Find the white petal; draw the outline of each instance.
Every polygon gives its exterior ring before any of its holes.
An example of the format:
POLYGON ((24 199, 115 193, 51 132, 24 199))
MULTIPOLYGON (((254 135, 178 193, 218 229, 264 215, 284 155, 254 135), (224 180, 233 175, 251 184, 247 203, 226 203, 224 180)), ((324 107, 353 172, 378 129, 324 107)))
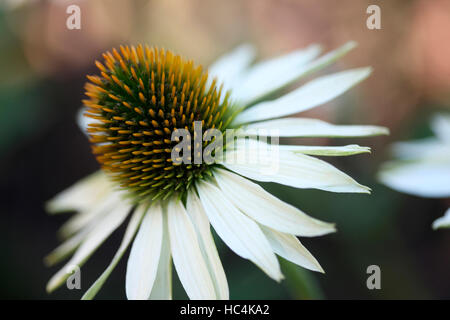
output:
POLYGON ((233 91, 237 98, 244 103, 249 103, 265 96, 279 89, 284 87, 306 75, 322 68, 332 63, 344 55, 356 46, 356 42, 349 42, 341 47, 324 55, 313 61, 310 61, 319 55, 321 50, 319 46, 313 45, 307 48, 282 57, 264 62, 260 65, 256 65, 249 73, 237 90, 233 91))
POLYGON ((444 216, 434 221, 432 227, 434 228, 432 229, 445 228, 450 228, 450 207, 446 212, 444 216))
POLYGON ((380 172, 379 177, 381 182, 394 189, 402 192, 424 197, 439 198, 450 197, 450 162, 444 162, 421 161, 413 162, 407 162, 393 161, 385 164, 380 172))
POLYGON ((200 182, 197 186, 201 201, 204 207, 210 221, 217 233, 221 238, 235 253, 244 258, 252 261, 268 275, 276 281, 280 281, 283 277, 280 270, 279 264, 268 241, 257 224, 252 220, 243 214, 230 202, 224 197, 223 192, 213 185, 206 182, 200 182))
POLYGON ((98 120, 94 119, 90 117, 86 117, 84 114, 86 110, 86 108, 84 107, 82 107, 78 110, 77 115, 77 123, 81 131, 88 137, 88 132, 87 130, 90 124, 95 123, 102 123, 98 120))
POLYGON ((171 250, 175 267, 179 278, 186 292, 190 299, 216 299, 214 287, 207 267, 201 252, 195 230, 189 217, 183 205, 180 200, 174 200, 169 202, 167 209, 168 217, 168 224, 171 250))
POLYGON ((44 258, 44 261, 47 266, 52 266, 58 263, 63 260, 75 251, 86 237, 90 233, 92 226, 83 229, 65 241, 44 258))
POLYGON ((326 162, 322 160, 302 154, 280 149, 273 145, 269 145, 263 142, 250 139, 251 143, 248 147, 240 141, 244 139, 239 139, 235 148, 231 148, 226 151, 223 159, 218 159, 219 162, 227 168, 239 174, 254 180, 266 182, 274 182, 298 188, 311 188, 324 190, 334 192, 345 192, 370 193, 370 189, 357 183, 354 179, 344 173, 326 162))
POLYGON ((212 236, 210 230, 210 225, 206 214, 200 200, 194 191, 188 193, 187 201, 187 212, 192 221, 196 231, 202 253, 214 284, 217 299, 225 300, 229 299, 229 289, 225 273, 212 236))
POLYGON ((172 299, 172 264, 170 248, 170 243, 168 227, 167 216, 167 210, 163 209, 163 238, 160 257, 159 262, 158 269, 155 281, 149 299, 154 300, 168 300, 172 299))
POLYGON ((99 199, 99 202, 92 205, 91 208, 85 210, 78 213, 73 216, 63 224, 58 232, 63 238, 65 238, 75 233, 102 218, 106 214, 107 214, 123 201, 123 194, 117 191, 115 192, 110 191, 108 195, 103 197, 99 199))
POLYGON ((295 236, 277 231, 265 226, 260 226, 269 241, 273 249, 277 254, 286 259, 298 265, 313 271, 324 273, 323 269, 318 262, 313 256, 300 242, 295 236))
POLYGON ((302 71, 304 66, 320 54, 321 50, 319 45, 314 44, 278 57, 269 59, 258 63, 249 69, 242 77, 241 82, 236 85, 233 91, 233 96, 243 104, 248 103, 278 89, 295 80, 302 71))
POLYGON ((432 128, 436 136, 442 141, 446 143, 450 143, 450 115, 446 114, 439 114, 435 115, 432 121, 432 128))
POLYGON ((408 159, 433 158, 442 154, 443 157, 446 153, 450 157, 450 146, 447 146, 439 140, 433 137, 434 138, 428 138, 412 141, 397 142, 393 144, 391 148, 394 156, 400 158, 404 159, 408 159))
POLYGON ((295 153, 300 153, 309 155, 324 156, 346 156, 364 153, 370 153, 370 148, 357 145, 335 146, 307 146, 285 145, 279 145, 280 150, 284 150, 291 151, 295 153))
POLYGON ((140 206, 136 208, 129 222, 120 246, 109 265, 102 274, 91 286, 83 295, 82 300, 89 300, 93 299, 101 288, 117 265, 120 260, 127 249, 133 238, 141 222, 143 216, 146 211, 147 207, 145 206, 140 206))
POLYGON ((48 202, 46 206, 47 211, 51 213, 56 213, 68 211, 80 211, 88 209, 94 204, 98 202, 111 191, 112 185, 106 175, 101 171, 98 171, 84 178, 69 188, 61 192, 48 202))
POLYGON ((245 44, 240 46, 216 60, 209 68, 208 72, 210 76, 218 78, 219 83, 223 83, 226 90, 232 89, 233 84, 235 84, 239 77, 243 72, 250 64, 253 60, 255 56, 255 48, 249 44, 245 44))
POLYGON ((87 228, 87 227, 95 222, 95 220, 101 219, 103 214, 110 211, 113 206, 105 206, 105 201, 103 201, 93 206, 91 210, 82 211, 77 213, 72 216, 62 225, 58 231, 58 236, 64 239, 69 237, 83 229, 87 228))
POLYGON ((214 172, 215 178, 224 194, 234 205, 251 218, 264 225, 282 232, 303 236, 319 236, 335 231, 334 225, 310 217, 296 208, 280 200, 273 196, 258 185, 248 180, 226 170, 219 169, 214 172))
POLYGON ((126 205, 120 205, 108 214, 89 234, 66 265, 51 278, 47 285, 47 291, 51 292, 64 283, 64 282, 68 277, 67 269, 76 266, 80 267, 90 256, 104 241, 124 220, 130 211, 130 206, 126 205))
POLYGON ((265 136, 296 137, 363 137, 389 134, 388 128, 368 125, 334 125, 318 119, 300 118, 284 118, 282 119, 270 120, 256 123, 252 123, 242 128, 244 129, 237 132, 244 136, 250 136, 254 135, 265 136))
POLYGON ((149 298, 155 280, 158 267, 161 249, 163 230, 162 206, 159 204, 153 204, 148 209, 143 219, 140 227, 132 246, 127 266, 126 277, 126 294, 128 299, 133 300, 143 300, 149 298))
POLYGON ((235 124, 239 124, 281 117, 293 114, 307 110, 323 104, 331 100, 345 92, 349 89, 369 76, 371 72, 371 68, 359 68, 345 71, 325 76, 312 80, 301 87, 277 99, 269 101, 262 102, 247 109, 238 115, 234 121, 235 124))

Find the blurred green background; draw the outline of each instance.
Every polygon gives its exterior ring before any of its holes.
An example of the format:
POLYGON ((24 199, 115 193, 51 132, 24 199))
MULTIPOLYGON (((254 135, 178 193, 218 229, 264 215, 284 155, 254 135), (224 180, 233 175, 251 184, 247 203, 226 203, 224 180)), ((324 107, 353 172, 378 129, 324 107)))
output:
MULTIPOLYGON (((226 0, 121 1, 117 0, 53 1, 1 0, 0 10, 0 299, 78 299, 106 267, 118 247, 124 228, 118 229, 82 268, 82 291, 61 288, 49 296, 45 291, 46 282, 59 267, 45 268, 42 258, 59 244, 55 233, 67 216, 49 217, 44 210, 45 201, 98 167, 87 141, 75 123, 75 116, 83 98, 85 75, 95 73, 94 62, 103 51, 120 44, 144 43, 166 47, 207 66, 217 56, 243 42, 255 43, 262 58, 280 54, 318 41, 329 51, 349 40, 356 40, 360 46, 338 63, 323 72, 369 65, 374 67, 375 73, 361 85, 330 103, 303 114, 336 123, 385 125, 390 128, 392 136, 362 139, 311 139, 298 142, 334 145, 355 143, 372 147, 372 154, 326 159, 360 182, 373 188, 372 195, 334 194, 320 191, 298 190, 271 184, 263 185, 269 191, 313 216, 337 224, 338 232, 324 237, 301 240, 323 266, 327 274, 316 274, 283 261, 282 266, 286 279, 280 284, 275 283, 249 262, 237 257, 219 241, 220 254, 230 285, 231 299, 417 299, 450 298, 450 231, 431 231, 431 222, 441 216, 449 205, 448 199, 424 199, 397 193, 377 183, 375 176, 379 165, 390 157, 388 146, 393 141, 429 136, 428 120, 435 111, 450 109, 450 0, 375 1, 381 8, 382 30, 368 30, 366 8, 374 1, 226 0), (68 30, 66 9, 69 4, 79 4, 82 15, 81 30, 68 30), (368 290, 366 268, 373 263, 381 268, 381 290, 368 290)), ((97 298, 120 299, 125 297, 124 283, 126 262, 124 257, 97 298)), ((175 298, 185 297, 180 284, 175 280, 175 298)))

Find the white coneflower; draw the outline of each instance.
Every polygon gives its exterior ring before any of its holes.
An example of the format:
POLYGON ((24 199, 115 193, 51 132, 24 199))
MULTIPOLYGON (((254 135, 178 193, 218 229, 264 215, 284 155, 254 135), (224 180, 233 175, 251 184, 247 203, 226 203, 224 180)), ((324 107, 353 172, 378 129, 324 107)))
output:
MULTIPOLYGON (((379 177, 380 181, 392 188, 399 191, 417 196, 433 198, 443 198, 450 197, 450 116, 442 114, 438 114, 433 117, 431 124, 435 137, 427 138, 415 141, 395 143, 392 148, 394 155, 397 159, 384 164, 380 172, 379 177)), ((433 224, 433 228, 450 227, 450 208, 444 216, 436 220, 433 224)))
MULTIPOLYGON (((283 277, 275 254, 308 269, 323 272, 318 262, 302 245, 296 236, 314 237, 335 231, 334 225, 314 219, 294 207, 279 200, 245 177, 259 181, 270 181, 299 188, 312 188, 336 192, 355 192, 368 193, 369 189, 329 164, 309 155, 340 156, 369 152, 369 148, 352 145, 336 147, 281 146, 277 155, 278 167, 275 172, 265 172, 259 163, 236 162, 229 160, 245 151, 242 141, 253 132, 276 132, 283 137, 356 137, 386 134, 388 129, 374 126, 333 125, 319 120, 303 118, 274 119, 304 111, 330 101, 367 77, 371 68, 359 68, 321 77, 275 100, 263 101, 267 96, 338 59, 354 47, 354 43, 348 43, 339 49, 319 57, 321 49, 317 45, 253 65, 254 50, 246 45, 219 59, 207 72, 169 51, 145 47, 124 47, 104 54, 104 63, 96 62, 100 76, 89 76, 84 114, 91 119, 87 130, 102 170, 79 182, 50 201, 49 212, 72 210, 80 211, 64 225, 61 232, 68 239, 47 257, 47 263, 53 264, 73 253, 72 259, 48 282, 47 290, 52 291, 63 283, 68 276, 67 266, 82 265, 106 238, 131 214, 121 246, 106 270, 82 297, 93 299, 132 241, 126 276, 126 296, 131 299, 171 299, 172 260, 183 287, 190 299, 228 299, 229 295, 227 280, 210 231, 210 223, 224 243, 240 256, 253 262, 271 278, 280 281, 283 277), (170 154, 177 142, 170 138, 180 128, 194 134, 194 122, 200 122, 204 129, 240 129, 241 135, 235 146, 225 146, 223 155, 215 163, 185 164, 175 163, 170 154)), ((254 139, 251 151, 264 151, 268 144, 254 139)))

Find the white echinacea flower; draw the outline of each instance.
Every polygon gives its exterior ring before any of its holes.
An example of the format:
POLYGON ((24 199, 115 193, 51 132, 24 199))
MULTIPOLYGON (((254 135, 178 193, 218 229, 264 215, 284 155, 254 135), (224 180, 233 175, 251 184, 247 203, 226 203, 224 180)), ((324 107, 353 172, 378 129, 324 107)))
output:
MULTIPOLYGON (((380 171, 379 176, 380 181, 393 189, 406 193, 422 197, 435 198, 445 198, 450 197, 450 115, 438 114, 433 117, 431 124, 435 137, 425 138, 420 140, 395 143, 392 147, 395 159, 384 164, 380 171)), ((434 229, 445 227, 450 227, 450 207, 446 212, 444 216, 434 221, 433 226, 434 229)))
MULTIPOLYGON (((84 115, 90 118, 87 129, 93 149, 103 169, 59 194, 48 203, 48 210, 53 213, 70 210, 80 211, 61 228, 61 234, 68 239, 45 259, 51 265, 74 253, 65 266, 51 278, 47 286, 49 293, 61 285, 68 276, 67 267, 74 265, 81 266, 115 229, 131 214, 122 243, 109 266, 82 298, 89 299, 95 296, 132 242, 126 273, 126 294, 129 299, 171 299, 172 259, 179 278, 190 299, 229 299, 229 292, 226 277, 210 231, 210 224, 228 247, 240 256, 253 262, 270 277, 279 282, 283 277, 276 254, 307 269, 323 272, 322 268, 297 238, 319 236, 335 231, 334 225, 310 217, 298 209, 279 200, 248 179, 274 182, 298 188, 312 188, 335 192, 369 193, 369 189, 328 163, 311 156, 343 156, 369 152, 369 148, 353 145, 333 147, 319 146, 281 146, 278 155, 278 171, 266 175, 258 164, 236 163, 225 157, 212 164, 175 164, 170 152, 176 143, 170 137, 181 127, 193 132, 193 121, 200 121, 205 129, 242 129, 243 135, 261 129, 270 134, 274 127, 281 137, 361 137, 387 134, 387 128, 372 126, 334 125, 319 120, 304 118, 279 118, 310 109, 330 101, 366 78, 372 68, 358 68, 320 77, 279 98, 268 101, 263 98, 340 58, 356 45, 352 42, 320 57, 321 48, 316 45, 252 65, 255 50, 246 44, 220 59, 209 68, 209 74, 185 59, 168 51, 140 46, 124 47, 104 54, 104 63, 96 62, 100 76, 88 76, 84 115)), ((240 137, 236 147, 224 148, 225 155, 240 154, 244 137, 240 137)), ((253 151, 266 148, 267 144, 254 140, 253 151)))

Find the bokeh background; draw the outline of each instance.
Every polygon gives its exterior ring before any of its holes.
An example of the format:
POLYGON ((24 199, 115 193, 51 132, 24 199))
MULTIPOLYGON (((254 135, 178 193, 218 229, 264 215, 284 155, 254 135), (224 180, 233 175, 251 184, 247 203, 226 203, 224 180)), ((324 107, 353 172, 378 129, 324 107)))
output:
MULTIPOLYGON (((123 228, 116 231, 82 268, 82 291, 61 288, 49 296, 45 291, 45 284, 58 267, 46 268, 42 258, 58 244, 56 230, 68 216, 48 216, 43 208, 46 200, 98 168, 87 141, 75 123, 75 116, 83 98, 85 75, 95 73, 94 62, 103 51, 120 44, 146 43, 166 47, 206 65, 219 55, 245 41, 257 45, 261 58, 273 56, 318 41, 328 50, 355 39, 360 47, 323 72, 370 65, 376 70, 370 78, 333 102, 310 111, 306 116, 319 118, 336 123, 385 125, 391 129, 391 136, 350 140, 320 139, 305 141, 309 143, 334 145, 352 143, 373 147, 372 154, 326 159, 372 189, 372 195, 335 194, 319 191, 297 190, 270 184, 263 186, 282 199, 297 206, 314 217, 337 223, 338 232, 321 238, 303 239, 304 243, 317 258, 326 271, 325 275, 313 273, 283 261, 281 266, 287 278, 280 285, 268 278, 252 264, 239 258, 219 242, 219 248, 233 299, 422 299, 450 298, 450 231, 431 231, 431 221, 441 216, 449 205, 448 199, 424 199, 398 193, 379 184, 375 179, 378 166, 390 157, 388 145, 393 141, 423 137, 431 134, 427 121, 434 112, 450 109, 450 0, 303 1, 299 0, 152 0, 88 0, 54 1, 0 0, 0 299, 78 299, 109 263, 121 239, 123 228), (75 3, 81 7, 81 30, 68 30, 66 7, 75 3), (381 267, 381 290, 368 290, 366 268, 373 263, 381 267), (381 7, 381 30, 368 30, 366 9, 372 3, 381 7)), ((124 286, 126 261, 124 257, 98 296, 104 299, 121 299, 125 297, 124 286)), ((179 283, 175 280, 175 298, 185 298, 179 283)))

